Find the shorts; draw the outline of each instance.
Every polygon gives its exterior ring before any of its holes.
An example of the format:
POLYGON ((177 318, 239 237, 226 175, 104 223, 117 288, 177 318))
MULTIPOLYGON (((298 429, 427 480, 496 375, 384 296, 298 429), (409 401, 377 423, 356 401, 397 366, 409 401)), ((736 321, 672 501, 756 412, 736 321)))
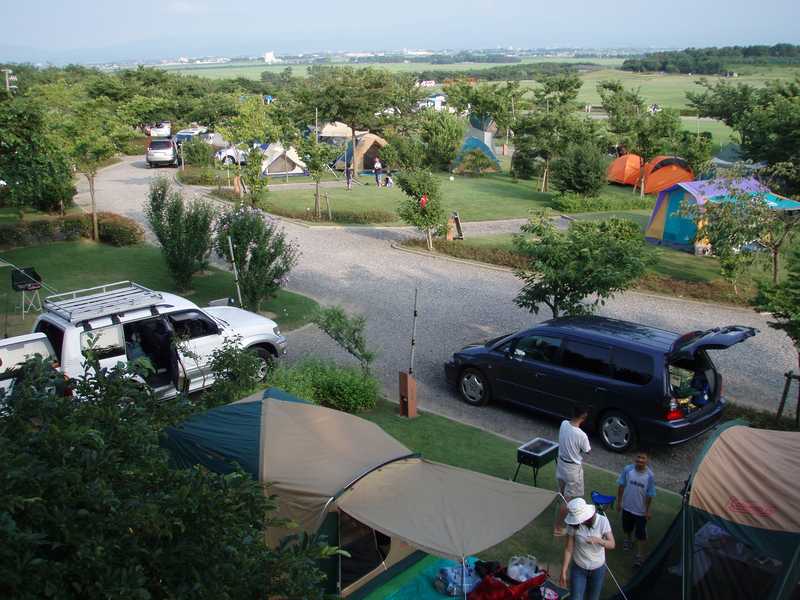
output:
POLYGON ((584 482, 582 465, 558 460, 556 470, 556 477, 560 492, 568 499, 584 496, 584 482))
POLYGON ((647 518, 642 515, 636 515, 625 510, 622 510, 622 525, 624 533, 628 534, 635 530, 635 536, 637 540, 644 541, 647 539, 647 533, 646 529, 647 523, 647 518))

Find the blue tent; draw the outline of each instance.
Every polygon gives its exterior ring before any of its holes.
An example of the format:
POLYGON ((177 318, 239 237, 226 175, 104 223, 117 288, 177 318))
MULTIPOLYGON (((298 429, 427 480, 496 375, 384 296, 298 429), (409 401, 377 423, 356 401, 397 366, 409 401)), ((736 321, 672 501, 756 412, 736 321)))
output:
POLYGON ((455 159, 452 165, 454 169, 460 165, 465 155, 473 151, 478 151, 482 153, 493 162, 495 169, 500 170, 500 164, 499 160, 492 149, 482 141, 474 137, 468 137, 464 142, 455 159))

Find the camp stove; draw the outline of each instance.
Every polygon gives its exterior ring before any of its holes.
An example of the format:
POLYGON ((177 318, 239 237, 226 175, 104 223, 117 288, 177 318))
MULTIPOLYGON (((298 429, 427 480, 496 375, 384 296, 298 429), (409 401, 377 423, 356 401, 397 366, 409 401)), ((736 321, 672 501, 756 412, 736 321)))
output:
POLYGON ((517 468, 512 480, 516 482, 520 469, 523 465, 533 467, 534 486, 537 486, 537 477, 540 468, 551 462, 556 458, 559 446, 556 442, 543 438, 537 437, 525 443, 517 449, 517 468))

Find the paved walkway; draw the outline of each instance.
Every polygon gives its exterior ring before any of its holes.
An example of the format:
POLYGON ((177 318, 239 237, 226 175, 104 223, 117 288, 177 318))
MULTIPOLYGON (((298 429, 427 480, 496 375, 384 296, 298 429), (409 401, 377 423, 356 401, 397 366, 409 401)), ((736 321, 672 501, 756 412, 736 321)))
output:
MULTIPOLYGON (((415 366, 421 407, 522 441, 537 436, 556 438, 558 422, 508 407, 473 408, 466 405, 445 385, 442 364, 455 351, 467 343, 528 327, 550 315, 533 316, 512 304, 521 284, 511 273, 393 250, 389 243, 414 234, 407 229, 359 227, 308 227, 286 222, 287 233, 298 242, 302 252, 301 260, 290 276, 288 289, 309 295, 325 305, 341 304, 346 310, 363 313, 368 318, 367 339, 378 352, 375 368, 389 398, 397 398, 397 371, 408 369, 414 288, 419 289, 419 313, 415 366)), ((760 329, 762 334, 725 352, 713 352, 714 360, 725 378, 725 395, 743 403, 774 410, 781 391, 783 372, 795 367, 796 354, 786 336, 769 328, 766 318, 752 311, 639 293, 626 293, 609 301, 599 313, 677 331, 687 331, 731 324, 751 325, 760 329)), ((127 159, 97 176, 98 209, 113 211, 143 222, 142 209, 149 179, 160 171, 146 171, 142 159, 127 159)), ((679 490, 702 441, 698 440, 675 449, 661 448, 656 451, 652 462, 660 485, 679 490)), ((289 334, 292 359, 321 353, 345 361, 350 360, 315 327, 307 327, 289 334)), ((597 438, 591 438, 594 448, 589 462, 617 471, 631 458, 603 451, 597 438)), ((85 182, 79 183, 78 204, 88 204, 85 182)), ((493 228, 489 224, 466 225, 468 232, 472 227, 486 231, 493 228)))

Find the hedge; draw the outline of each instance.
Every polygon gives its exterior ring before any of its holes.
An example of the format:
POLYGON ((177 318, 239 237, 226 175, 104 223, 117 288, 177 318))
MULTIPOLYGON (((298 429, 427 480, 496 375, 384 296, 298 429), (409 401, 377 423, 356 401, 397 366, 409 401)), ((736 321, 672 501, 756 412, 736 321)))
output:
POLYGON ((647 195, 643 197, 638 194, 631 194, 627 197, 619 196, 604 196, 589 198, 574 194, 560 194, 555 196, 552 201, 552 207, 559 211, 567 213, 594 212, 640 209, 652 209, 656 199, 647 195))
MULTIPOLYGON (((56 241, 74 241, 82 238, 92 238, 92 220, 89 214, 39 219, 29 221, 21 220, 14 223, 0 224, 0 247, 7 248, 33 245, 56 241)), ((144 240, 144 232, 141 226, 132 219, 112 213, 98 212, 99 241, 116 246, 135 245, 144 240)))

